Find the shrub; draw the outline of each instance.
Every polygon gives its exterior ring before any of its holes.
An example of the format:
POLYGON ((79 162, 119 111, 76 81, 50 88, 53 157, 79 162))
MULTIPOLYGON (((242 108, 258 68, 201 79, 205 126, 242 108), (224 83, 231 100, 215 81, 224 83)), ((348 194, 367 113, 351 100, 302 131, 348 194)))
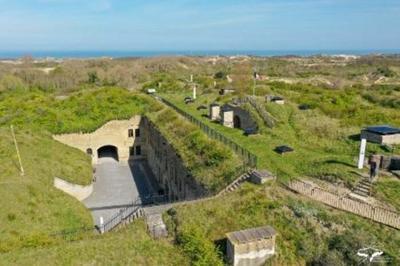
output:
POLYGON ((211 241, 206 238, 206 233, 197 227, 184 228, 178 235, 177 238, 178 243, 182 248, 184 252, 188 255, 191 260, 193 265, 200 266, 206 266, 210 265, 217 266, 222 266, 223 264, 221 259, 221 255, 214 245, 211 241))

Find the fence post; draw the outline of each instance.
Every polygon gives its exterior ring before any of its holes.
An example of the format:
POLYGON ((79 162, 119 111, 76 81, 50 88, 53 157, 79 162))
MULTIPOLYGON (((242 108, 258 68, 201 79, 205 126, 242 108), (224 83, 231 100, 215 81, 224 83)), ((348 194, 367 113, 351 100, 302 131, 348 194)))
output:
POLYGON ((100 218, 100 233, 103 234, 104 234, 105 230, 104 225, 104 220, 102 216, 100 218))

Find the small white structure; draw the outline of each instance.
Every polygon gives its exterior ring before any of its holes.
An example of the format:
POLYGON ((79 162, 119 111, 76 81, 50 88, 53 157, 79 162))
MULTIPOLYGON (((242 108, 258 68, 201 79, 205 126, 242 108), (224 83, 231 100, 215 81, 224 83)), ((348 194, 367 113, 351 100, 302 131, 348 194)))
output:
POLYGON ((264 265, 267 259, 275 254, 275 245, 276 231, 272 227, 268 226, 253 228, 240 231, 232 232, 227 234, 227 256, 231 264, 235 266, 249 266, 247 265, 255 266, 264 265))
POLYGON ((388 125, 381 125, 379 126, 373 126, 365 128, 361 131, 361 139, 365 139, 370 142, 381 144, 386 144, 391 145, 395 144, 400 144, 400 128, 396 128, 388 125))
POLYGON ((218 121, 220 118, 220 109, 221 109, 219 104, 215 103, 214 103, 210 105, 209 110, 209 116, 211 121, 218 121))
POLYGON ((155 94, 156 93, 156 89, 152 88, 148 88, 150 89, 147 89, 147 93, 150 94, 155 94))
POLYGON ((230 128, 234 128, 234 112, 232 108, 228 105, 226 105, 222 107, 221 110, 220 115, 221 113, 221 123, 222 125, 230 128))

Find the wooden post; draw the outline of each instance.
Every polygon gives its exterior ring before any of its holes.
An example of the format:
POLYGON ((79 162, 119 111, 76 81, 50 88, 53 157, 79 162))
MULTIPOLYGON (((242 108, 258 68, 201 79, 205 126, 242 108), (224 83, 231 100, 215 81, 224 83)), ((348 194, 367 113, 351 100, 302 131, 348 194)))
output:
POLYGON ((20 166, 20 172, 21 176, 24 176, 24 170, 22 165, 22 161, 21 159, 19 150, 17 141, 15 135, 13 125, 10 126, 10 127, 13 138, 14 143, 15 145, 16 151, 20 166))

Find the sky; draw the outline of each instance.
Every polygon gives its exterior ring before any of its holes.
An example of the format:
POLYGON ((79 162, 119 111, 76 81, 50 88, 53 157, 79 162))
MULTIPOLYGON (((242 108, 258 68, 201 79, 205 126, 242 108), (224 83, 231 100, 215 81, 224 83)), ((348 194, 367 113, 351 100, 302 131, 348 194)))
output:
POLYGON ((68 50, 72 51, 83 50, 144 51, 201 50, 365 50, 400 49, 400 0, 216 0, 29 0, 0 0, 0 50, 6 51, 25 50, 68 50))

